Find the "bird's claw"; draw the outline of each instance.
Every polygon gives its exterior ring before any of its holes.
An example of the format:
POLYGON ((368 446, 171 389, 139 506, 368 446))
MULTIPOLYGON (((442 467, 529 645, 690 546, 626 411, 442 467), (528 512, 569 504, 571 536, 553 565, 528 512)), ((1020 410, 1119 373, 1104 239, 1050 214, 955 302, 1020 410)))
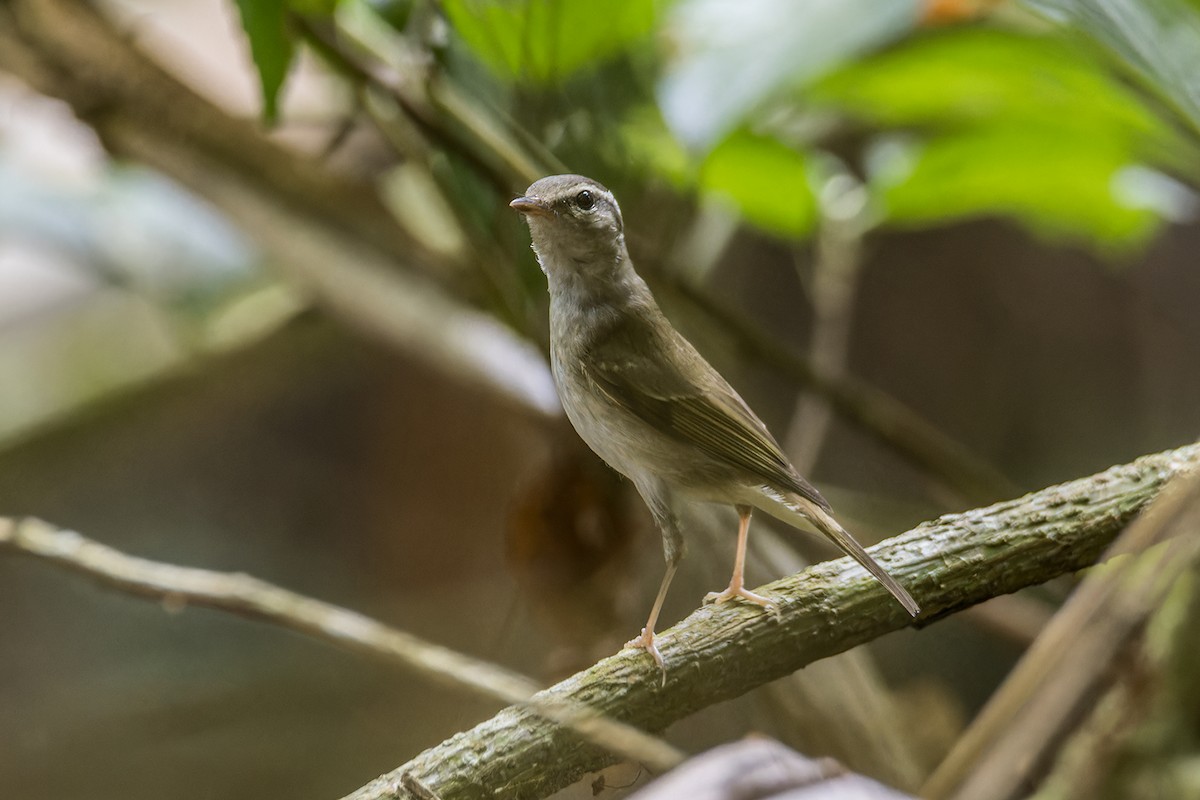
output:
POLYGON ((704 598, 704 604, 714 603, 719 604, 727 602, 736 598, 760 606, 770 613, 777 615, 781 612, 779 605, 775 600, 751 591, 742 586, 735 586, 731 586, 720 592, 710 592, 704 598))
POLYGON ((638 648, 646 650, 654 659, 662 674, 662 685, 665 686, 666 678, 665 662, 657 646, 653 631, 643 627, 640 635, 629 641, 625 644, 624 648, 638 648))

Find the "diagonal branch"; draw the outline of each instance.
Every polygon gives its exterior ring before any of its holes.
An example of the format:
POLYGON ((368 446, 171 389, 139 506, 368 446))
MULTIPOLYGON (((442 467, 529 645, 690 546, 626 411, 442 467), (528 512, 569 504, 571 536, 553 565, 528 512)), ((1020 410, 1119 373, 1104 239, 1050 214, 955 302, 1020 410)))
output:
POLYGON ((270 262, 336 318, 386 343, 425 358, 437 368, 543 422, 556 422, 562 416, 545 361, 534 345, 492 317, 459 298, 469 290, 447 279, 447 267, 403 230, 371 186, 339 175, 322 164, 271 141, 250 123, 233 117, 197 94, 140 51, 92 4, 67 0, 12 0, 0 3, 0 70, 7 70, 48 95, 61 98, 93 128, 111 154, 150 165, 219 207, 262 247, 270 262))
MULTIPOLYGON (((623 651, 541 693, 539 697, 582 702, 604 714, 648 730, 660 730, 695 711, 736 696, 818 660, 907 626, 909 618, 861 568, 846 558, 818 565, 765 587, 782 606, 778 617, 745 607, 704 607, 659 638, 668 671, 665 687, 653 662, 641 652, 623 651)), ((995 596, 1009 593, 1091 565, 1126 524, 1154 498, 1172 475, 1200 466, 1200 444, 1141 458, 1135 462, 1014 500, 927 522, 872 549, 876 557, 911 590, 926 610, 919 622, 926 623, 995 596)), ((507 708, 488 721, 427 751, 348 796, 345 800, 387 800, 410 797, 399 788, 399 777, 412 774, 444 800, 523 799, 543 797, 613 760, 597 748, 520 708, 507 708)))
POLYGON ((227 573, 163 563, 132 557, 71 531, 59 530, 37 519, 15 520, 0 517, 0 548, 37 557, 90 576, 112 588, 161 601, 166 607, 201 606, 271 623, 409 668, 424 678, 457 689, 466 689, 484 698, 536 709, 537 713, 569 727, 602 748, 661 771, 681 762, 683 755, 664 742, 641 731, 596 715, 578 702, 556 698, 533 699, 538 687, 532 680, 505 669, 428 642, 353 611, 295 593, 242 573, 227 573))
MULTIPOLYGON (((593 725, 581 738, 579 708, 653 732, 700 709, 741 694, 821 658, 841 652, 908 625, 911 620, 864 571, 847 558, 824 563, 769 585, 767 589, 781 604, 778 616, 743 607, 704 607, 660 637, 668 671, 665 686, 654 663, 639 651, 623 651, 432 749, 350 795, 348 800, 382 800, 413 797, 412 785, 446 800, 492 798, 539 798, 614 760, 597 744, 593 725), (575 726, 575 731, 545 719, 546 715, 575 726)), ((876 556, 915 593, 925 609, 922 624, 975 604, 1089 566, 1174 474, 1200 467, 1200 444, 1154 455, 1011 501, 927 522, 874 548, 876 556)), ((244 577, 137 560, 69 533, 0 518, 0 547, 37 555, 102 578, 121 589, 170 601, 181 599, 278 623, 361 650, 386 654, 440 678, 457 655, 391 630, 360 615, 244 577), (398 654, 414 641, 426 650, 418 659, 398 654)), ((494 697, 531 688, 513 676, 476 673, 476 688, 494 697)), ((657 761, 652 750, 637 750, 637 757, 661 769, 677 760, 672 750, 661 751, 657 761)), ((480 669, 478 664, 460 664, 459 675, 480 669)))

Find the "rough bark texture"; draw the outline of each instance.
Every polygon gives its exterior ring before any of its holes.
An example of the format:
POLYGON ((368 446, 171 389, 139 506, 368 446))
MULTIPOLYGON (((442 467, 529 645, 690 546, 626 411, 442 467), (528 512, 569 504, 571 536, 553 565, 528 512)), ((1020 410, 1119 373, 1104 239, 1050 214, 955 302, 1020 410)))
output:
MULTIPOLYGON (((912 624, 906 613, 855 563, 845 558, 821 564, 763 588, 781 603, 778 616, 736 605, 702 608, 662 635, 659 643, 668 668, 665 686, 652 660, 641 651, 623 651, 545 691, 543 697, 567 699, 654 732, 702 708, 736 696, 818 660, 912 624)), ((1200 445, 1144 457, 1096 475, 1045 489, 1018 499, 929 521, 872 549, 876 557, 914 593, 924 610, 916 625, 925 624, 992 597, 1008 593, 1093 564, 1117 533, 1152 499, 1171 476, 1200 462, 1200 445)), ((470 731, 460 733, 348 796, 347 800, 377 800, 415 796, 402 787, 414 778, 444 800, 541 798, 611 761, 604 753, 525 709, 508 708, 470 731)))

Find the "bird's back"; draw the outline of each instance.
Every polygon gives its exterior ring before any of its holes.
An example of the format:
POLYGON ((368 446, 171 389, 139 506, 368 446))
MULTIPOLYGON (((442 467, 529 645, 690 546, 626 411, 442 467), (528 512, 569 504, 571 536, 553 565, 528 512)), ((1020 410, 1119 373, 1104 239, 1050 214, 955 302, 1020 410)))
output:
POLYGON ((795 471, 765 426, 731 386, 665 318, 646 289, 635 293, 623 293, 610 302, 562 303, 557 312, 552 301, 552 335, 554 371, 568 416, 582 436, 607 462, 636 481, 630 471, 649 468, 684 492, 715 500, 728 500, 729 486, 769 485, 780 491, 794 492, 823 508, 829 508, 823 497, 795 471), (573 335, 562 335, 569 325, 573 335))

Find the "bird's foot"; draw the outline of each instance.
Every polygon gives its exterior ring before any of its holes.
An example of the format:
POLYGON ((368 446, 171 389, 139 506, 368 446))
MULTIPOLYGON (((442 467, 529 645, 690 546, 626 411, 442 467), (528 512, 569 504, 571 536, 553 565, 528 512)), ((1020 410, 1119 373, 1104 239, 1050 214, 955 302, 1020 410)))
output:
POLYGON ((629 641, 625 644, 624 648, 638 648, 646 650, 653 658, 662 673, 662 681, 665 686, 666 677, 665 662, 657 646, 653 630, 647 628, 643 628, 640 635, 629 641))
POLYGON ((744 586, 732 584, 721 592, 710 592, 704 598, 704 604, 712 603, 721 604, 737 598, 759 606, 773 614, 778 614, 780 609, 778 604, 775 600, 748 590, 744 586))

